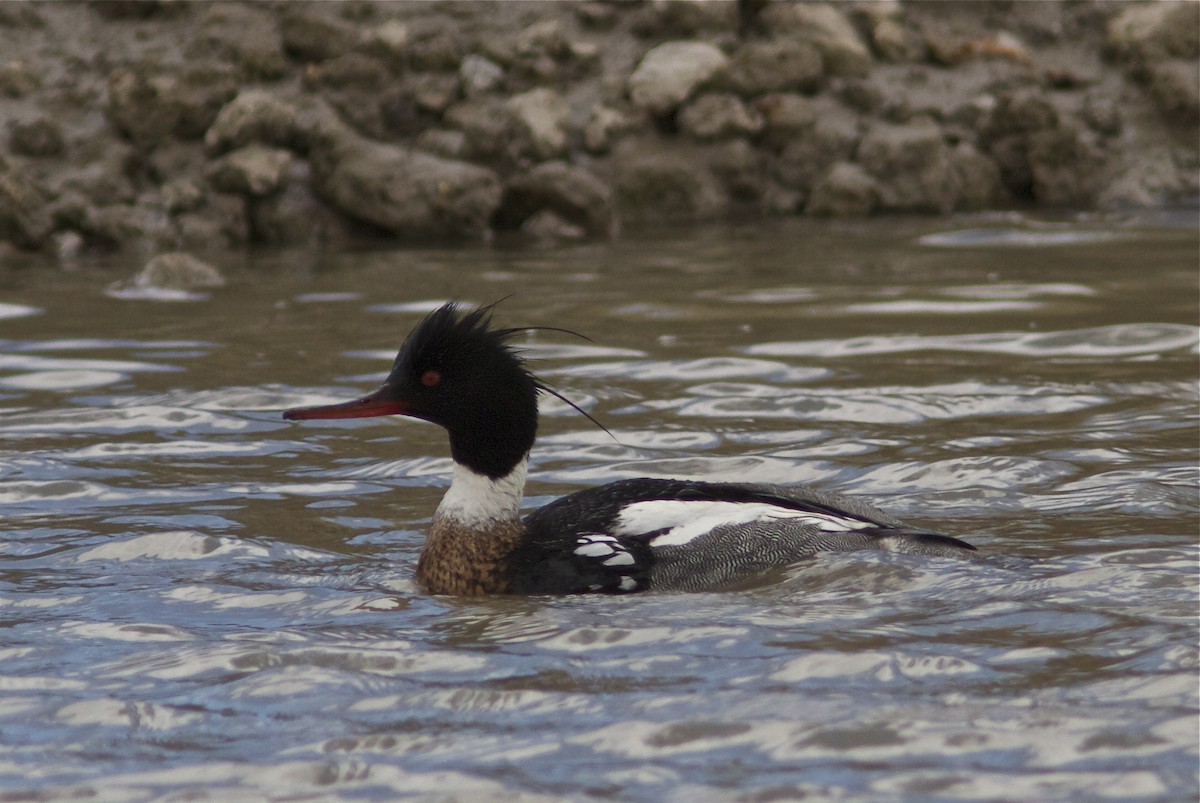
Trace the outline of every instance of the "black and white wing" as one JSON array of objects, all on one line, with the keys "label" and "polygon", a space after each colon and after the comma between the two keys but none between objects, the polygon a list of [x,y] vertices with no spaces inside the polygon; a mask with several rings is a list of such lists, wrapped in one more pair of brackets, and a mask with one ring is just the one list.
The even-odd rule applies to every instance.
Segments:
[{"label": "black and white wing", "polygon": [[623,594],[647,590],[650,586],[649,573],[654,561],[651,548],[643,542],[600,532],[579,532],[548,542],[544,539],[531,540],[510,556],[510,575],[513,579],[511,592],[527,594],[561,594],[594,593]]},{"label": "black and white wing", "polygon": [[639,479],[621,481],[563,497],[527,518],[532,544],[541,544],[544,552],[560,556],[547,565],[555,570],[546,580],[558,584],[573,571],[582,571],[584,578],[571,590],[623,593],[651,588],[681,590],[715,589],[769,570],[789,565],[818,552],[876,549],[934,555],[962,555],[974,548],[956,539],[912,527],[862,502],[834,495],[783,486],[713,483],[677,480]]}]

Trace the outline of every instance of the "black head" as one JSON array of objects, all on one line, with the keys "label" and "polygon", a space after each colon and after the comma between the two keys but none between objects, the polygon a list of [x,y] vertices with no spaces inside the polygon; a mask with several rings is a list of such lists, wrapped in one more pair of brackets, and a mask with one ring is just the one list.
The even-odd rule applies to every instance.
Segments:
[{"label": "black head", "polygon": [[494,478],[506,475],[522,460],[534,442],[537,425],[537,393],[541,386],[508,342],[521,329],[500,329],[491,327],[491,306],[464,311],[449,302],[428,315],[410,334],[400,350],[385,383],[376,392],[350,403],[289,410],[283,416],[289,420],[365,417],[398,414],[422,419],[442,426],[448,431],[453,459],[478,473]]}]

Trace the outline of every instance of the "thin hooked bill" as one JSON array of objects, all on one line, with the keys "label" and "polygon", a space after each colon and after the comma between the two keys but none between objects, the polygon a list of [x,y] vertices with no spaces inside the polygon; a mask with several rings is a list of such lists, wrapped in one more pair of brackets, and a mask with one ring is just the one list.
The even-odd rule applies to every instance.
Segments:
[{"label": "thin hooked bill", "polygon": [[290,420],[339,419],[371,417],[400,414],[408,414],[411,410],[409,405],[389,397],[386,386],[368,395],[353,401],[329,405],[288,409],[283,414],[283,419]]}]

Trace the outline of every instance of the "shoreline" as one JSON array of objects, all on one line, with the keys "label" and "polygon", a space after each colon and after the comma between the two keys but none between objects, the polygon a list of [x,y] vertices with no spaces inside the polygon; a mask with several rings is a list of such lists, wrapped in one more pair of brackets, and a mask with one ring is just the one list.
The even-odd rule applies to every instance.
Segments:
[{"label": "shoreline", "polygon": [[1196,199],[1200,192],[1200,3],[692,2],[205,3],[203,2],[6,3],[0,6],[0,34],[9,53],[0,68],[0,258],[35,251],[63,261],[87,253],[222,252],[250,247],[335,247],[364,239],[386,242],[481,241],[509,231],[534,240],[604,239],[626,225],[798,216],[860,217],[880,213],[945,213],[987,210],[1110,210],[1148,208]]}]

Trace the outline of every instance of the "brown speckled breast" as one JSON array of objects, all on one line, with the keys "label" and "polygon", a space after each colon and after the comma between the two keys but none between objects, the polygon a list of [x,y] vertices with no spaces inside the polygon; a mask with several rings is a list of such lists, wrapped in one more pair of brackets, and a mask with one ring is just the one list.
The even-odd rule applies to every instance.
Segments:
[{"label": "brown speckled breast", "polygon": [[473,596],[508,592],[508,579],[505,575],[506,559],[519,542],[524,530],[520,521],[501,522],[485,531],[471,530],[454,521],[436,517],[427,536],[427,542],[418,562],[416,577],[419,584],[428,592],[434,594]]}]

